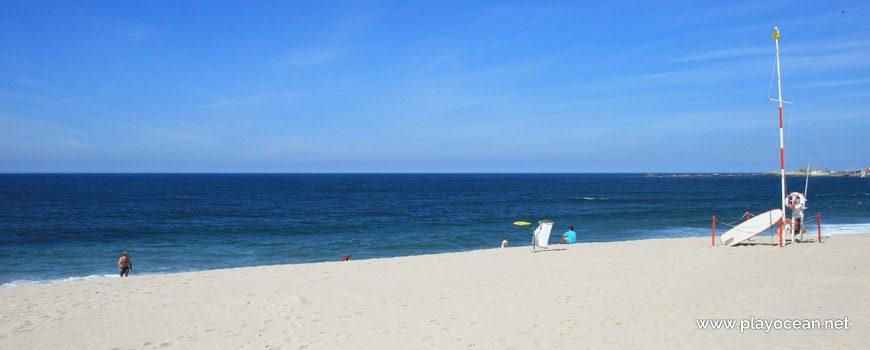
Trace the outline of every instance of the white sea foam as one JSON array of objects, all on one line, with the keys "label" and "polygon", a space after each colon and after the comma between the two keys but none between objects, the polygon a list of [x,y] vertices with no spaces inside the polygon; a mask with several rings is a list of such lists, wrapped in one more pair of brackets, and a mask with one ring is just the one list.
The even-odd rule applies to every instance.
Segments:
[{"label": "white sea foam", "polygon": [[[826,225],[822,219],[821,232],[823,236],[849,234],[870,233],[870,223],[860,224],[834,224]],[[816,228],[813,224],[811,224],[806,228],[811,232]]]},{"label": "white sea foam", "polygon": [[40,284],[53,283],[68,282],[80,280],[91,280],[109,278],[120,278],[120,276],[116,274],[105,274],[103,275],[92,275],[80,277],[71,277],[55,279],[41,280],[16,280],[0,285],[0,288],[21,286],[28,285],[35,285]]},{"label": "white sea foam", "polygon": [[[673,227],[654,231],[650,234],[644,235],[638,232],[635,239],[674,238],[709,236],[710,228]],[[68,282],[82,280],[91,280],[109,278],[119,278],[118,274],[104,274],[100,275],[93,275],[72,277],[53,279],[22,279],[0,284],[0,288],[31,285]],[[823,220],[822,225],[822,235],[827,236],[870,233],[870,223],[842,224],[825,224]],[[812,236],[817,232],[815,223],[810,223],[807,228],[809,230],[807,234]],[[188,272],[197,271],[197,269],[185,269],[178,271],[169,271],[172,269],[168,269],[160,273],[183,272]]]}]

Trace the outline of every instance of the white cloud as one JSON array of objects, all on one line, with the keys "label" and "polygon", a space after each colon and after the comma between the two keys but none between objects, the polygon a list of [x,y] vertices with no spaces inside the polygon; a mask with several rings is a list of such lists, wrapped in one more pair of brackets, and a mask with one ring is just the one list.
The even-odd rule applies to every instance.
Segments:
[{"label": "white cloud", "polygon": [[37,84],[37,82],[32,79],[23,77],[18,79],[18,83],[21,85],[30,87],[32,86],[36,86]]},{"label": "white cloud", "polygon": [[25,102],[39,104],[63,104],[97,99],[107,97],[102,95],[84,96],[58,97],[50,96],[26,95],[10,93],[0,93],[0,95],[3,95],[17,99]]},{"label": "white cloud", "polygon": [[188,143],[209,144],[214,144],[215,142],[212,138],[191,133],[170,129],[146,127],[139,129],[141,133],[158,141],[179,141]]},{"label": "white cloud", "polygon": [[235,97],[231,97],[222,99],[218,101],[212,103],[207,106],[211,107],[232,106],[254,104],[262,102],[274,97],[274,95],[252,95],[254,96]]},{"label": "white cloud", "polygon": [[851,69],[858,68],[866,68],[870,62],[870,50],[862,50],[864,51],[841,52],[829,54],[804,55],[783,59],[783,64],[787,63],[791,69],[826,68],[840,69],[843,68]]},{"label": "white cloud", "polygon": [[286,53],[280,58],[278,63],[279,65],[302,66],[307,66],[318,65],[328,63],[336,59],[340,54],[335,50],[325,49],[323,50],[302,50],[290,51]]},{"label": "white cloud", "polygon": [[701,52],[674,59],[673,62],[686,62],[706,60],[711,60],[733,58],[740,57],[764,55],[769,55],[771,51],[769,48],[735,48],[733,49],[719,50],[715,51]]},{"label": "white cloud", "polygon": [[135,42],[146,41],[162,34],[168,31],[167,29],[159,26],[139,24],[127,21],[120,21],[121,27],[120,34],[130,40]]},{"label": "white cloud", "polygon": [[841,80],[821,81],[805,83],[795,84],[791,87],[796,88],[812,88],[829,87],[833,87],[853,85],[870,84],[870,79],[854,79],[850,80]]},{"label": "white cloud", "polygon": [[464,61],[468,54],[468,50],[464,49],[457,43],[458,39],[451,37],[436,37],[417,41],[409,46],[401,59],[403,60],[422,67],[421,70],[425,72],[444,68],[448,68]]},{"label": "white cloud", "polygon": [[80,147],[84,145],[83,139],[88,138],[88,135],[80,130],[60,123],[51,122],[32,118],[26,118],[0,114],[0,138],[7,142],[11,142],[23,145],[51,145],[65,147]]}]

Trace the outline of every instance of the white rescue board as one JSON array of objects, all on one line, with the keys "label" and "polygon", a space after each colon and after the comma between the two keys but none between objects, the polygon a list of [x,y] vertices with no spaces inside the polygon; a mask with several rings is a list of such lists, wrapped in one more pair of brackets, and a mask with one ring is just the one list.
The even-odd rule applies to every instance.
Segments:
[{"label": "white rescue board", "polygon": [[755,236],[768,229],[779,222],[783,218],[783,213],[781,209],[774,209],[756,216],[732,228],[720,236],[720,241],[723,245],[732,246],[736,245],[750,238]]},{"label": "white rescue board", "polygon": [[549,239],[550,237],[552,228],[555,222],[551,220],[541,220],[538,227],[534,230],[533,237],[533,251],[535,247],[548,248]]}]

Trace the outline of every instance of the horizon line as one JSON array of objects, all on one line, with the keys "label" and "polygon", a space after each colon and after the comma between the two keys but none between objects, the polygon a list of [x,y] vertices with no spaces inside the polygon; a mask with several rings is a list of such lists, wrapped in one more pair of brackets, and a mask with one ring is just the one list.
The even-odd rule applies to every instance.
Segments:
[{"label": "horizon line", "polygon": [[373,175],[382,174],[386,175],[417,174],[425,175],[429,174],[436,175],[464,174],[477,175],[495,175],[499,174],[512,175],[518,175],[527,174],[531,175],[566,174],[621,174],[632,175],[636,174],[645,175],[649,174],[658,175],[689,174],[766,174],[779,171],[765,171],[764,172],[746,171],[718,172],[714,171],[706,172],[599,172],[418,172],[408,171],[386,172],[294,172],[282,172],[278,171],[272,172],[244,172],[222,171],[185,172],[137,171],[132,172],[114,171],[107,171],[103,172],[99,171],[92,172],[80,171],[40,171],[0,172],[0,175],[153,175],[159,175],[163,174],[168,175],[206,175],[210,174],[219,175],[230,175],[234,174],[245,175],[283,175],[281,174],[292,175],[296,174],[305,175],[340,175],[344,174],[351,175]]}]

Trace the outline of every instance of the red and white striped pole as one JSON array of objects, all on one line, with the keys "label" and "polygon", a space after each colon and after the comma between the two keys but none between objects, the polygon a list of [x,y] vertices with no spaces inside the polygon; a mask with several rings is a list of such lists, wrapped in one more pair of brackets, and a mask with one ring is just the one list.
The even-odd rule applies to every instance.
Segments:
[{"label": "red and white striped pole", "polygon": [[786,212],[786,184],[784,158],[783,116],[782,109],[783,103],[791,103],[783,101],[782,95],[781,80],[780,58],[779,49],[779,34],[778,27],[775,27],[775,32],[772,37],[776,40],[776,60],[779,97],[778,100],[771,100],[779,103],[779,121],[781,168],[781,201],[782,219],[780,220],[780,224],[783,229],[780,235],[780,247],[784,246],[782,237],[785,235],[784,224],[784,220]]},{"label": "red and white striped pole", "polygon": [[785,233],[784,220],[784,218],[781,218],[779,222],[780,228],[778,233],[779,237],[779,246],[782,247],[783,247],[783,237]]},{"label": "red and white striped pole", "polygon": [[[783,124],[782,101],[781,76],[780,64],[779,43],[779,32],[777,27],[775,27],[776,52],[777,66],[778,87],[779,93],[778,97],[779,109],[779,124],[780,144],[781,166],[781,204],[783,219],[786,213],[785,204],[786,186],[784,166],[784,147]],[[785,233],[784,225],[780,237],[780,247],[783,247],[783,237]]]}]

